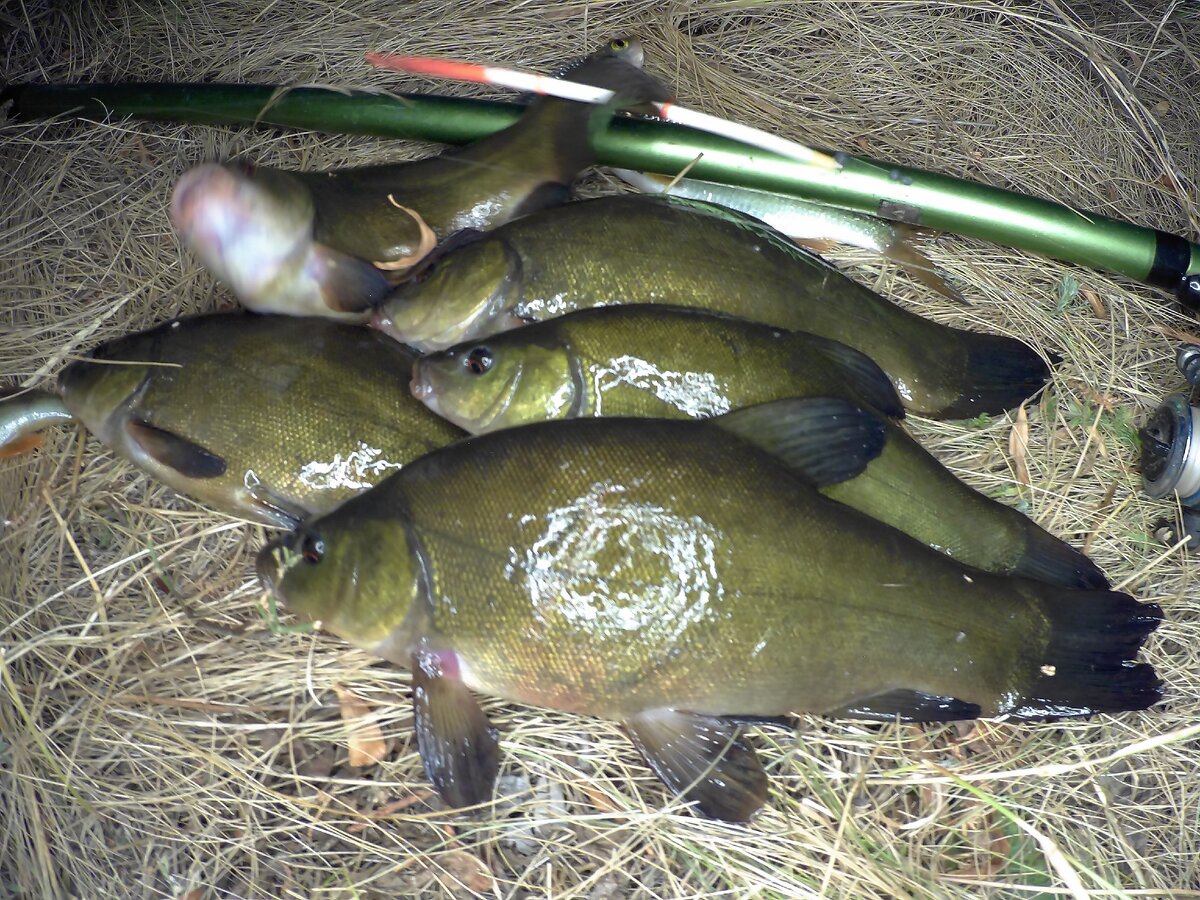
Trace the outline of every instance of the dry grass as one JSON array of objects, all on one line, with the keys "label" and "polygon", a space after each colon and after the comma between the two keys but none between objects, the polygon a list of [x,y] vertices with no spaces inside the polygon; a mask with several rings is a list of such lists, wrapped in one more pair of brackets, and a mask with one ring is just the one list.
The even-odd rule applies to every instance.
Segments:
[{"label": "dry grass", "polygon": [[[56,433],[39,454],[0,465],[0,895],[39,897],[382,897],[386,896],[771,897],[1200,896],[1197,602],[1188,588],[1197,563],[1150,540],[1149,523],[1170,509],[1139,495],[1129,424],[1178,383],[1160,324],[1200,331],[1147,288],[996,247],[946,236],[930,251],[967,289],[973,308],[951,306],[859,253],[838,256],[857,276],[940,320],[1012,333],[1066,357],[1052,388],[1030,410],[1029,489],[1016,485],[1007,449],[1011,418],[971,423],[913,423],[920,437],[968,481],[1090,549],[1116,582],[1164,606],[1169,619],[1147,649],[1170,685],[1169,701],[1154,711],[1061,726],[876,727],[812,720],[795,736],[765,731],[759,739],[773,782],[772,806],[749,828],[701,821],[675,807],[611,725],[491,703],[506,736],[498,804],[475,818],[446,811],[428,795],[411,736],[406,676],[323,636],[279,634],[268,628],[250,560],[266,534],[174,496],[78,433]],[[1053,1],[891,2],[409,2],[301,0],[9,5],[3,63],[12,80],[212,79],[398,85],[360,62],[363,49],[412,50],[548,67],[621,30],[644,38],[651,65],[678,84],[681,101],[836,147],[1009,186],[1187,234],[1200,209],[1191,179],[1200,168],[1194,136],[1200,69],[1192,48],[1200,18],[1188,3],[1057,7]],[[226,306],[229,300],[176,244],[164,213],[171,181],[197,160],[243,153],[277,165],[320,167],[418,155],[426,149],[378,140],[119,122],[100,124],[6,125],[0,135],[0,370],[9,386],[41,384],[81,348],[175,315]],[[382,765],[350,769],[334,684],[348,685],[377,711],[390,752]],[[1080,297],[1058,305],[1057,288],[1069,273],[1104,302],[1103,319]]]}]

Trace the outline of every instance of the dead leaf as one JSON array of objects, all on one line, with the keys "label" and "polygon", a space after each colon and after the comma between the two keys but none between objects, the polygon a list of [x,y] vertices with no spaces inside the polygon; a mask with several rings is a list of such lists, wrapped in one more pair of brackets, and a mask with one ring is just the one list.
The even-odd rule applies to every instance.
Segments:
[{"label": "dead leaf", "polygon": [[1010,862],[1011,841],[990,814],[977,828],[964,829],[964,833],[977,850],[977,858],[974,862],[962,864],[952,873],[955,877],[966,879],[989,879],[998,875],[1006,869]]},{"label": "dead leaf", "polygon": [[195,888],[177,897],[177,900],[200,900],[203,896],[203,888]]},{"label": "dead leaf", "polygon": [[1017,409],[1016,420],[1009,437],[1009,451],[1013,461],[1016,480],[1027,487],[1031,484],[1027,461],[1027,452],[1029,437],[1029,422],[1025,407],[1023,404]]},{"label": "dead leaf", "polygon": [[1158,117],[1166,116],[1170,110],[1170,103],[1166,100],[1161,100],[1152,107],[1154,114]]},{"label": "dead leaf", "polygon": [[1090,305],[1094,314],[1097,318],[1104,319],[1108,319],[1108,311],[1103,301],[1096,292],[1085,288],[1080,288],[1080,295],[1086,299]]},{"label": "dead leaf", "polygon": [[458,885],[479,893],[491,890],[494,884],[493,873],[480,858],[462,850],[455,850],[442,855],[437,859],[440,864],[437,873],[438,880],[450,890]]},{"label": "dead leaf", "polygon": [[341,714],[347,730],[347,741],[349,748],[349,766],[361,767],[380,762],[386,756],[387,746],[376,718],[368,704],[343,686],[335,684],[334,689],[338,697]]},{"label": "dead leaf", "polygon": [[581,782],[577,785],[587,796],[595,807],[605,812],[614,812],[618,809],[603,792],[596,788],[585,782]]},{"label": "dead leaf", "polygon": [[1200,344],[1200,335],[1178,329],[1171,326],[1160,324],[1150,325],[1151,330],[1155,331],[1171,339],[1180,341],[1191,344]]}]

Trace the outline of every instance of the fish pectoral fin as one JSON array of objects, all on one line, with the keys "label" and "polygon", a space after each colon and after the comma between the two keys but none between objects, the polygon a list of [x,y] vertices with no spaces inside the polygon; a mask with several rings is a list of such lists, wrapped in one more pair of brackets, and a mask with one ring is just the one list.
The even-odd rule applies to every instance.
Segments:
[{"label": "fish pectoral fin", "polygon": [[226,470],[226,460],[207,449],[172,432],[153,425],[140,418],[129,418],[125,424],[126,432],[142,451],[159,463],[189,478],[208,479],[222,476]]},{"label": "fish pectoral fin", "polygon": [[860,399],[881,413],[891,418],[904,418],[905,409],[893,383],[877,363],[868,355],[841,342],[797,333],[798,338],[804,338],[800,343],[805,349],[814,350],[833,367],[844,375]]},{"label": "fish pectoral fin", "polygon": [[309,511],[289,500],[265,485],[258,483],[247,489],[248,500],[264,517],[272,520],[279,528],[295,529],[308,515]]},{"label": "fish pectoral fin", "polygon": [[367,261],[313,241],[305,262],[305,272],[317,286],[323,303],[332,311],[347,313],[364,313],[371,307],[381,303],[392,288],[388,275]]},{"label": "fish pectoral fin", "polygon": [[45,440],[45,435],[34,433],[19,436],[0,447],[0,459],[12,458],[33,451],[42,445]]},{"label": "fish pectoral fin", "polygon": [[934,695],[916,690],[898,689],[861,699],[843,708],[827,714],[833,718],[861,718],[879,721],[926,722],[944,722],[979,718],[982,709],[976,704],[965,702],[952,697]]},{"label": "fish pectoral fin", "polygon": [[654,709],[635,714],[622,724],[635,746],[662,781],[675,792],[696,803],[700,811],[709,817],[730,821],[746,821],[766,802],[767,778],[755,751],[741,740],[739,726],[734,722],[712,716],[694,714],[670,709]]},{"label": "fish pectoral fin", "polygon": [[412,662],[415,729],[419,751],[426,773],[445,802],[454,807],[474,806],[491,799],[499,767],[499,749],[497,732],[458,675],[457,656],[452,652],[439,652],[423,649],[414,652]]},{"label": "fish pectoral fin", "polygon": [[861,473],[871,461],[879,455],[885,445],[888,424],[885,418],[840,399],[819,397],[778,400],[735,411],[711,420],[718,426],[776,457],[807,482],[819,487],[847,480]]},{"label": "fish pectoral fin", "polygon": [[790,235],[791,239],[798,245],[815,253],[826,253],[836,248],[840,242],[830,239],[815,238]]}]

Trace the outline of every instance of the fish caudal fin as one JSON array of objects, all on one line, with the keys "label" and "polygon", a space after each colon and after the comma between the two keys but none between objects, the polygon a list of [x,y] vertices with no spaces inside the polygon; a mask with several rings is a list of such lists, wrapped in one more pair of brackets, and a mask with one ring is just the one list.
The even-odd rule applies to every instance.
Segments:
[{"label": "fish caudal fin", "polygon": [[1042,607],[1051,629],[1035,684],[1006,716],[1011,719],[1035,719],[1086,716],[1096,713],[1146,709],[1162,698],[1162,685],[1152,665],[1134,661],[1143,642],[1162,620],[1162,611],[1156,604],[1140,603],[1123,592],[1067,592],[1049,595]]},{"label": "fish caudal fin", "polygon": [[1042,388],[1050,377],[1050,367],[1061,360],[1052,354],[1050,366],[1031,347],[1015,339],[991,334],[971,333],[965,340],[967,347],[967,363],[962,379],[962,390],[957,400],[936,413],[934,417],[944,419],[969,418],[982,414],[996,414],[1018,406]]},{"label": "fish caudal fin", "polygon": [[804,480],[817,487],[844,481],[861,473],[882,450],[886,439],[888,424],[881,416],[861,409],[846,401],[832,398],[793,398],[761,404],[732,412],[711,420],[714,424],[777,458]]},{"label": "fish caudal fin", "polygon": [[818,353],[843,375],[861,401],[886,416],[897,419],[905,417],[905,409],[895,387],[887,375],[873,359],[864,353],[838,341],[796,332],[797,342],[805,351]]},{"label": "fish caudal fin", "polygon": [[755,751],[741,740],[738,724],[720,718],[666,709],[654,709],[637,714],[623,723],[629,737],[650,766],[668,787],[688,800],[696,802],[700,811],[709,817],[730,821],[746,821],[767,800],[767,778]]},{"label": "fish caudal fin", "polygon": [[1026,531],[1026,548],[1010,574],[1064,587],[1086,590],[1103,590],[1109,588],[1109,581],[1097,565],[1081,551],[1032,523]]},{"label": "fish caudal fin", "polygon": [[899,265],[909,277],[959,304],[966,306],[971,305],[961,293],[947,281],[930,258],[918,249],[912,241],[914,231],[901,225],[894,225],[895,240],[883,250],[883,255]]}]

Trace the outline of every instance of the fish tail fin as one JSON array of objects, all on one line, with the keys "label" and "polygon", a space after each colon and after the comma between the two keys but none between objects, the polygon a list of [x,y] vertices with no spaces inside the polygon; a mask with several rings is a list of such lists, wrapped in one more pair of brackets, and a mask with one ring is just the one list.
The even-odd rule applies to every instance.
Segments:
[{"label": "fish tail fin", "polygon": [[594,141],[607,127],[616,109],[652,110],[648,103],[664,103],[673,99],[674,93],[627,55],[606,53],[602,50],[558,72],[565,79],[614,92],[612,100],[605,103],[585,103],[549,97],[537,97],[516,127],[540,144],[531,150],[534,155],[551,150],[559,183],[568,186],[578,173],[595,163]]},{"label": "fish tail fin", "polygon": [[1162,621],[1162,611],[1156,604],[1140,603],[1126,593],[1112,591],[1096,592],[1068,591],[1048,594],[1042,608],[1050,624],[1050,632],[1035,684],[1007,715],[1014,719],[1039,719],[1090,715],[1095,713],[1140,710],[1156,704],[1162,697],[1162,684],[1151,664],[1135,662],[1140,646]]},{"label": "fish tail fin", "polygon": [[1056,585],[1083,590],[1103,590],[1109,588],[1109,581],[1097,565],[1081,551],[1030,521],[1026,531],[1025,550],[1010,574]]},{"label": "fish tail fin", "polygon": [[895,238],[887,247],[883,248],[883,255],[897,264],[913,279],[961,305],[970,306],[969,301],[941,274],[932,260],[913,243],[915,231],[900,225],[894,225]]},{"label": "fish tail fin", "polygon": [[956,400],[936,413],[937,419],[973,418],[981,413],[994,414],[1016,407],[1044,387],[1050,376],[1050,368],[1062,359],[1051,352],[1049,364],[1030,346],[1014,338],[975,332],[962,332],[967,349],[967,361],[962,390]]}]

